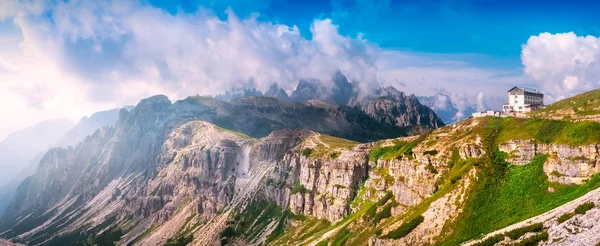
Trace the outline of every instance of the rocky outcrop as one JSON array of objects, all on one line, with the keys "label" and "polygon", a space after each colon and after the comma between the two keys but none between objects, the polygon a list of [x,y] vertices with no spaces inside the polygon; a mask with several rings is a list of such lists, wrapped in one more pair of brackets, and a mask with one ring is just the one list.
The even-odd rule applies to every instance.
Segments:
[{"label": "rocky outcrop", "polygon": [[442,121],[429,107],[422,105],[414,95],[407,96],[402,92],[398,91],[392,87],[386,87],[378,90],[375,94],[375,96],[371,96],[360,99],[356,98],[350,101],[349,105],[358,107],[367,114],[379,122],[403,127],[412,126],[420,126],[429,130],[438,128],[445,125]]},{"label": "rocky outcrop", "polygon": [[[583,214],[577,214],[563,223],[559,223],[556,221],[549,221],[545,223],[549,226],[548,233],[550,240],[539,245],[558,245],[562,246],[573,245],[597,245],[600,241],[600,225],[597,223],[600,218],[600,208],[595,207]],[[598,199],[594,202],[598,203]]]},{"label": "rocky outcrop", "polygon": [[525,165],[532,161],[536,155],[545,154],[550,155],[544,165],[544,171],[551,182],[559,182],[563,184],[580,184],[586,181],[594,174],[600,172],[599,145],[595,144],[579,146],[571,146],[564,144],[551,144],[537,143],[532,140],[511,140],[499,145],[500,150],[509,154],[508,161],[515,165]]},{"label": "rocky outcrop", "polygon": [[[283,207],[289,207],[293,213],[309,215],[318,218],[323,218],[333,222],[339,221],[351,213],[350,204],[358,189],[358,185],[366,179],[368,166],[368,149],[361,145],[356,146],[351,150],[335,147],[326,154],[317,157],[309,156],[302,154],[302,150],[308,146],[314,147],[319,135],[313,133],[303,144],[293,149],[278,162],[274,170],[268,177],[266,191],[270,198],[274,200]],[[333,157],[329,153],[336,153]]]}]

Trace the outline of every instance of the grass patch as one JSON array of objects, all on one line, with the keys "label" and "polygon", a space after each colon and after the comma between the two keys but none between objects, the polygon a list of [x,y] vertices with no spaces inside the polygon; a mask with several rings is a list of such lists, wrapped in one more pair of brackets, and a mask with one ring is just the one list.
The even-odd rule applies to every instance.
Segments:
[{"label": "grass patch", "polygon": [[312,154],[314,150],[311,148],[304,148],[306,149],[302,149],[301,154],[306,157],[310,157]]},{"label": "grass patch", "polygon": [[544,231],[535,235],[522,240],[523,241],[521,241],[517,243],[511,245],[513,246],[535,246],[539,244],[539,243],[543,241],[547,241],[549,237],[548,233]]},{"label": "grass patch", "polygon": [[[529,218],[550,210],[566,203],[600,186],[600,176],[594,175],[586,184],[580,185],[565,186],[549,182],[543,170],[543,165],[548,156],[544,155],[536,156],[531,163],[523,166],[508,165],[505,160],[506,154],[497,149],[496,140],[504,131],[503,127],[506,119],[495,118],[490,120],[488,124],[480,129],[484,140],[484,146],[487,154],[481,159],[482,163],[478,167],[478,180],[468,192],[469,198],[463,208],[463,212],[451,226],[454,232],[444,239],[443,245],[455,245]],[[548,187],[554,187],[554,192],[548,192]]]},{"label": "grass patch", "polygon": [[373,220],[373,224],[376,225],[382,220],[391,216],[391,209],[399,204],[394,201],[390,202],[392,203],[389,203],[383,207],[381,211],[374,216]]},{"label": "grass patch", "polygon": [[572,218],[575,214],[573,213],[566,213],[562,215],[557,219],[558,223],[562,223]]},{"label": "grass patch", "polygon": [[520,118],[506,117],[508,118],[497,118],[491,119],[490,123],[500,124],[502,128],[497,137],[497,143],[501,143],[515,139],[525,139],[523,140],[534,139],[538,142],[543,143],[567,144],[572,146],[590,144],[600,142],[600,123],[588,121],[576,122],[543,119],[537,118],[530,118],[526,119]]},{"label": "grass patch", "polygon": [[543,229],[543,224],[541,223],[538,223],[515,229],[511,231],[505,233],[505,235],[513,240],[517,240],[518,239],[524,235],[529,232],[541,232]]},{"label": "grass patch", "polygon": [[192,242],[194,237],[191,235],[185,236],[181,235],[181,236],[167,240],[165,246],[185,246]]},{"label": "grass patch", "polygon": [[300,181],[297,181],[294,187],[292,188],[291,193],[294,194],[300,193],[303,194],[307,193],[308,191],[303,184],[302,185]]},{"label": "grass patch", "polygon": [[438,150],[429,150],[422,153],[425,155],[427,155],[434,156],[438,154]]},{"label": "grass patch", "polygon": [[332,159],[338,158],[342,154],[339,150],[343,149],[350,150],[354,147],[360,143],[354,141],[322,134],[318,135],[318,141],[317,146],[313,149],[309,148],[302,150],[302,155],[308,157],[319,158],[324,157]]},{"label": "grass patch", "polygon": [[589,210],[595,207],[595,204],[592,202],[588,202],[580,205],[573,211],[575,212],[567,213],[562,215],[557,219],[558,223],[562,223],[570,219],[577,214],[584,214]]},{"label": "grass patch", "polygon": [[396,140],[394,146],[385,146],[383,147],[379,146],[372,149],[369,155],[370,160],[375,162],[379,159],[389,160],[394,159],[398,159],[404,157],[408,157],[406,158],[412,159],[413,151],[412,153],[413,148],[423,141],[429,134],[421,134],[418,138],[414,140],[409,142],[398,140]]},{"label": "grass patch", "polygon": [[424,216],[420,215],[415,218],[405,223],[404,223],[398,228],[389,232],[389,233],[382,237],[382,238],[387,239],[398,239],[404,237],[410,233],[411,232],[424,221]]},{"label": "grass patch", "polygon": [[587,202],[580,205],[576,208],[574,212],[577,214],[584,214],[591,209],[595,207],[595,204],[592,202]]},{"label": "grass patch", "polygon": [[[242,238],[251,243],[255,242],[258,237],[264,232],[267,227],[273,223],[277,223],[275,229],[271,234],[277,234],[270,239],[272,240],[283,232],[287,220],[290,216],[289,211],[283,209],[275,203],[268,202],[264,200],[255,200],[248,204],[244,210],[234,215],[232,219],[228,222],[228,226],[220,233],[221,244],[228,244],[234,238]],[[267,237],[268,240],[271,237]]]},{"label": "grass patch", "polygon": [[484,240],[480,242],[473,244],[473,246],[493,246],[500,242],[504,240],[505,238],[504,234],[498,234],[500,235],[495,235]]},{"label": "grass patch", "polygon": [[564,99],[547,106],[545,109],[536,112],[533,114],[537,116],[552,115],[558,113],[557,111],[567,110],[572,109],[576,115],[582,116],[589,115],[600,114],[600,89],[594,90],[582,93],[569,98]]}]

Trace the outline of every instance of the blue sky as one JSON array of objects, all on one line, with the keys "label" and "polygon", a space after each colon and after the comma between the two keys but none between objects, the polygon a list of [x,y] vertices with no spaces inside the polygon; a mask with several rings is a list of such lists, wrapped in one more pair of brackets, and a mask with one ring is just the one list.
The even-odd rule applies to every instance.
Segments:
[{"label": "blue sky", "polygon": [[174,100],[197,94],[215,95],[234,88],[249,87],[265,90],[274,83],[291,92],[300,79],[317,79],[327,84],[337,70],[359,84],[363,93],[370,93],[378,87],[391,85],[407,93],[424,96],[440,93],[448,94],[456,106],[461,108],[482,104],[497,109],[506,99],[506,90],[515,85],[534,87],[546,92],[546,104],[588,90],[600,87],[600,3],[596,1],[526,1],[464,0],[432,1],[352,0],[311,1],[271,0],[207,1],[117,0],[1,0],[0,8],[0,110],[7,121],[0,121],[0,140],[8,133],[46,119],[65,117],[76,119],[94,112],[136,103],[148,96],[163,94]]},{"label": "blue sky", "polygon": [[330,18],[339,26],[340,34],[355,36],[360,32],[367,39],[378,44],[381,48],[437,53],[473,53],[505,58],[508,62],[499,65],[521,66],[520,56],[521,45],[526,43],[529,37],[545,32],[554,33],[573,32],[580,36],[593,35],[600,36],[600,1],[546,1],[540,0],[526,1],[512,0],[402,1],[382,0],[366,1],[358,0],[308,1],[276,0],[266,1],[257,4],[252,1],[175,1],[149,0],[150,4],[164,9],[174,14],[179,11],[188,12],[195,12],[201,7],[212,9],[217,14],[224,17],[226,8],[231,8],[242,18],[258,12],[261,20],[298,26],[303,34],[310,38],[309,28],[314,19]]}]

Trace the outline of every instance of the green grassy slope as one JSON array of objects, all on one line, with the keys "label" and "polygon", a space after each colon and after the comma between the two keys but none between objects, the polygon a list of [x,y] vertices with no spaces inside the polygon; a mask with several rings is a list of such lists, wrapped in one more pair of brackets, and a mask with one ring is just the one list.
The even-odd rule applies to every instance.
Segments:
[{"label": "green grassy slope", "polygon": [[[515,166],[504,161],[509,155],[498,150],[498,145],[507,141],[517,139],[533,140],[538,143],[566,144],[573,146],[600,143],[600,123],[586,121],[582,122],[563,121],[532,118],[528,119],[487,117],[462,121],[456,129],[451,126],[439,129],[410,141],[395,141],[393,146],[382,146],[375,144],[370,155],[371,161],[404,158],[411,158],[415,148],[426,149],[429,155],[448,156],[447,169],[443,169],[438,182],[438,190],[420,204],[409,208],[399,217],[389,217],[384,210],[394,205],[389,202],[380,205],[377,199],[356,201],[355,212],[340,223],[308,229],[316,221],[294,223],[297,226],[289,226],[281,236],[287,240],[277,240],[273,242],[294,242],[293,238],[303,238],[304,243],[316,241],[322,235],[335,230],[321,245],[364,245],[368,243],[369,238],[392,239],[401,238],[411,231],[413,226],[418,226],[419,218],[429,207],[431,203],[457,188],[457,181],[465,178],[470,170],[476,169],[476,177],[467,191],[467,198],[457,219],[445,224],[441,235],[437,240],[438,245],[456,245],[543,213],[571,201],[600,186],[600,176],[594,176],[583,185],[564,185],[549,182],[543,168],[547,155],[536,156],[532,162],[523,166]],[[456,148],[446,146],[466,142],[473,142],[478,135],[481,139],[481,145],[487,154],[477,159],[461,159]],[[360,190],[356,200],[365,199],[362,195],[369,192]],[[381,174],[385,169],[373,169],[381,177],[386,176]],[[374,219],[379,213],[382,218]]]},{"label": "green grassy slope", "polygon": [[533,115],[542,116],[558,116],[570,112],[575,116],[579,116],[596,115],[600,114],[600,89],[593,90],[570,97],[547,106],[545,109],[538,111],[534,112]]}]

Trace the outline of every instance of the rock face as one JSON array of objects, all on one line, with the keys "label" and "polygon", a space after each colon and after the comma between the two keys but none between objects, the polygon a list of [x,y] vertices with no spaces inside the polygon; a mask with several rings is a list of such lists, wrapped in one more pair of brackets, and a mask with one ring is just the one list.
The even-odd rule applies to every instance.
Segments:
[{"label": "rock face", "polygon": [[524,165],[530,162],[536,155],[545,154],[549,155],[548,161],[544,165],[544,171],[551,182],[559,182],[563,184],[580,184],[589,179],[594,174],[600,172],[600,166],[599,151],[600,145],[596,144],[580,146],[571,146],[563,144],[548,144],[536,143],[532,140],[511,140],[499,146],[500,150],[510,154],[508,161],[516,165]]},{"label": "rock face", "polygon": [[386,87],[378,90],[375,96],[368,97],[362,100],[357,98],[351,101],[349,105],[358,107],[367,114],[378,121],[384,123],[399,126],[421,126],[429,130],[438,128],[445,125],[442,121],[430,108],[419,103],[418,99],[413,95],[408,96],[392,87]]},{"label": "rock face", "polygon": [[[359,144],[352,150],[340,149],[336,157],[325,156],[318,158],[307,157],[301,154],[302,145],[295,148],[280,161],[276,165],[274,172],[270,174],[266,189],[270,198],[275,200],[280,206],[289,207],[293,213],[309,215],[318,218],[323,218],[333,222],[337,222],[350,214],[350,203],[356,194],[359,183],[366,179],[368,164],[368,150]],[[310,141],[319,141],[313,136]]]},{"label": "rock face", "polygon": [[[296,212],[334,221],[340,220],[350,213],[349,204],[355,195],[358,184],[365,179],[368,166],[368,150],[354,151],[318,142],[319,134],[304,130],[272,130],[287,128],[305,128],[346,136],[371,139],[398,130],[377,123],[360,111],[343,106],[333,106],[320,101],[311,101],[303,103],[279,101],[273,98],[248,98],[225,102],[212,99],[192,98],[172,103],[163,95],[142,100],[132,111],[121,110],[117,125],[99,130],[75,147],[51,149],[42,159],[36,173],[21,184],[14,199],[0,221],[0,237],[20,240],[29,244],[56,242],[51,240],[72,240],[59,243],[74,244],[86,237],[96,237],[81,232],[93,233],[101,228],[121,228],[124,224],[129,225],[128,232],[121,239],[123,243],[159,244],[173,237],[190,220],[203,224],[222,215],[222,211],[235,208],[242,209],[249,198],[259,196]],[[297,145],[312,143],[333,151],[338,156],[307,157]],[[258,139],[227,131],[209,123],[196,120],[207,120],[254,135],[271,132],[266,138]],[[270,188],[266,176],[277,178],[275,182],[289,184]],[[293,189],[297,184],[306,187],[298,193]],[[146,238],[137,238],[146,232],[156,231]],[[287,176],[279,172],[294,173]]]},{"label": "rock face", "polygon": [[[86,243],[99,244],[108,240],[119,245],[163,245],[169,240],[190,240],[192,245],[211,245],[224,244],[243,245],[286,244],[269,237],[288,233],[293,240],[287,244],[312,244],[352,231],[351,240],[358,238],[373,245],[425,245],[437,243],[460,216],[484,165],[476,161],[488,157],[480,129],[489,119],[471,119],[420,136],[398,138],[368,143],[361,143],[322,134],[316,131],[324,131],[343,136],[352,135],[355,139],[381,136],[385,128],[362,128],[378,123],[360,110],[313,100],[305,102],[283,102],[273,98],[248,98],[225,102],[199,96],[172,103],[164,96],[155,96],[141,101],[132,111],[120,110],[118,124],[99,130],[75,147],[51,149],[42,159],[36,173],[19,186],[18,194],[0,220],[0,237],[30,245],[48,244],[75,245]],[[554,144],[537,144],[531,141],[511,140],[498,147],[509,154],[508,160],[520,165],[543,153],[550,156],[544,166],[544,172],[553,180],[565,183],[581,182],[596,172],[597,145],[569,146]],[[387,235],[407,224],[406,218],[422,218],[421,222],[400,238],[387,239],[376,234]],[[306,222],[310,227],[294,231],[293,224]],[[328,231],[321,231],[324,223]]]},{"label": "rock face", "polygon": [[[357,83],[351,82],[340,72],[336,72],[330,81],[306,80],[300,80],[294,91],[289,95],[274,83],[264,95],[283,100],[288,100],[298,102],[308,102],[312,100],[317,100],[332,104],[346,105],[360,110],[367,115],[381,124],[410,128],[415,132],[419,133],[438,128],[445,124],[432,109],[420,103],[416,96],[403,93],[390,86],[384,88],[380,88],[373,93],[364,91]],[[228,100],[241,99],[252,97],[262,96],[262,93],[253,89],[241,89],[236,92],[229,92],[222,96],[216,98]]]}]

